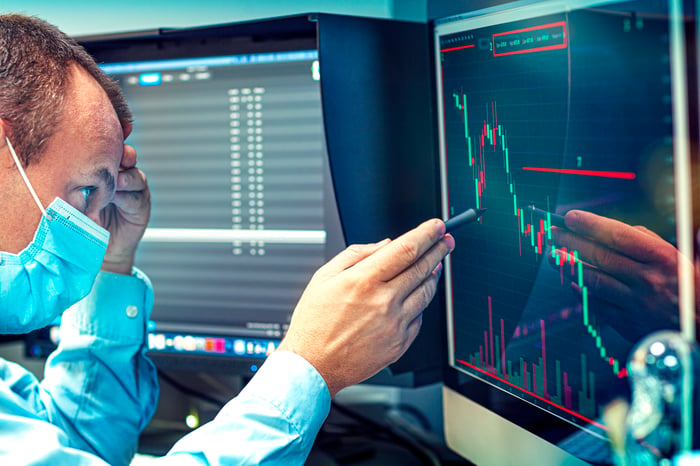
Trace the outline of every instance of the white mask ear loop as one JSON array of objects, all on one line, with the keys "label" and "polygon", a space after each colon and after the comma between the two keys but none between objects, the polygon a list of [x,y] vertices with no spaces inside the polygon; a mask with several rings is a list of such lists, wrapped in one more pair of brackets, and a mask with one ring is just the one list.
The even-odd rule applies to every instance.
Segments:
[{"label": "white mask ear loop", "polygon": [[18,168],[19,172],[30,192],[39,208],[44,216],[48,218],[47,212],[42,205],[26,174],[20,162],[8,137],[6,137],[6,141],[10,150],[12,156]]}]

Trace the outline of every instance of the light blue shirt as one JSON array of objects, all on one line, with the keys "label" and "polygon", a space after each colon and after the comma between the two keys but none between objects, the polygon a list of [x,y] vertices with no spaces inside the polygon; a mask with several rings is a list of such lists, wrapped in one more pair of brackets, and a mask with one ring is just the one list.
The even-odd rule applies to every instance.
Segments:
[{"label": "light blue shirt", "polygon": [[[89,296],[64,313],[61,324],[61,344],[47,361],[44,380],[40,382],[19,365],[0,359],[0,464],[68,466],[128,464],[136,451],[138,435],[153,414],[157,403],[158,388],[155,367],[145,355],[145,327],[153,304],[153,292],[147,277],[135,269],[133,276],[100,273]],[[330,394],[320,374],[300,356],[286,351],[272,354],[244,390],[224,407],[214,420],[182,438],[167,455],[156,462],[164,465],[303,464],[330,407]]]}]

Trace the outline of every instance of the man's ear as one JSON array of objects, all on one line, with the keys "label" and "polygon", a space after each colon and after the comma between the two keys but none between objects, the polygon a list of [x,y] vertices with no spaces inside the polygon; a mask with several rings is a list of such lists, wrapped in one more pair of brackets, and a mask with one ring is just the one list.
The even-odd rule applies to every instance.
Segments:
[{"label": "man's ear", "polygon": [[10,126],[8,122],[0,117],[0,168],[10,168],[14,169],[15,163],[9,148],[8,144],[7,139],[10,135]]}]

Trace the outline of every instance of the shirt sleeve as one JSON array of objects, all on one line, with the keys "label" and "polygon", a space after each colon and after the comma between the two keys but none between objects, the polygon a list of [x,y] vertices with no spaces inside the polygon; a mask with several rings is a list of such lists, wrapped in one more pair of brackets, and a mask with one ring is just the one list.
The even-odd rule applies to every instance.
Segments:
[{"label": "shirt sleeve", "polygon": [[314,441],[330,409],[330,394],[322,377],[305,359],[291,352],[278,351],[271,354],[255,376],[238,395],[224,406],[215,419],[182,438],[165,457],[158,460],[156,464],[199,465],[302,465],[308,456]]},{"label": "shirt sleeve", "polygon": [[[0,453],[20,461],[6,464],[100,464],[127,465],[135,453],[139,434],[154,412],[157,403],[158,389],[155,368],[145,354],[146,323],[153,304],[152,289],[148,278],[136,269],[131,276],[100,272],[90,294],[62,315],[59,348],[47,360],[44,380],[39,384],[33,376],[15,364],[4,362],[0,372],[0,443],[8,445],[8,451]],[[13,456],[13,452],[22,456],[22,460]]]}]

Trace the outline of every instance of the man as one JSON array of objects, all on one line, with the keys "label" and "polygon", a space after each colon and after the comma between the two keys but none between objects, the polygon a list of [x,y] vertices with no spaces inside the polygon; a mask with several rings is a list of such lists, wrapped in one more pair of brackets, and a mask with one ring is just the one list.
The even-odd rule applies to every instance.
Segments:
[{"label": "man", "polygon": [[[147,278],[133,266],[134,252],[146,226],[151,206],[145,175],[136,166],[136,153],[124,140],[131,131],[130,113],[117,87],[104,76],[89,56],[61,32],[41,20],[17,15],[0,15],[0,206],[4,210],[0,234],[0,333],[26,332],[46,324],[63,311],[60,348],[49,358],[42,383],[16,364],[0,360],[0,463],[5,464],[127,464],[135,451],[137,437],[156,406],[157,385],[153,366],[144,354],[144,330],[153,299]],[[330,400],[340,389],[364,380],[401,356],[412,342],[421,326],[421,312],[433,297],[441,268],[440,262],[455,244],[436,218],[392,241],[350,247],[316,272],[295,309],[286,337],[245,389],[222,409],[216,419],[182,439],[161,462],[168,464],[302,464],[329,409]]]}]

